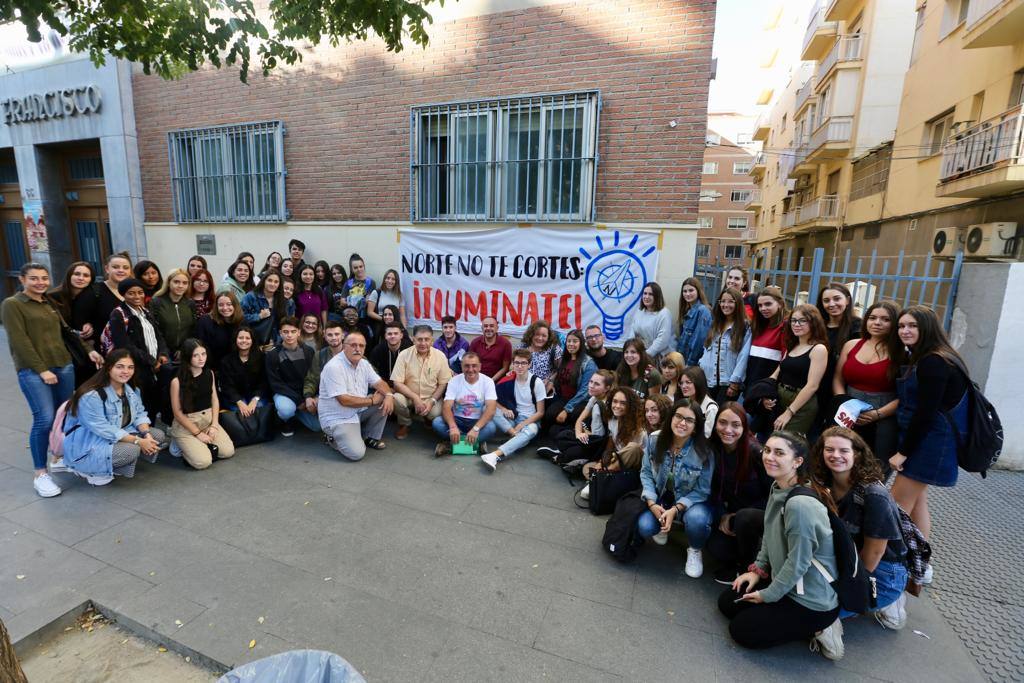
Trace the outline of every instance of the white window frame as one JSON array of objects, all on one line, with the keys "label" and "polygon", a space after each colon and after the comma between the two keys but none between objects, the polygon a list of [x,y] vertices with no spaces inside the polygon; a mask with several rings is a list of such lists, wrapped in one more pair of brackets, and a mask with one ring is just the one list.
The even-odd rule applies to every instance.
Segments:
[{"label": "white window frame", "polygon": [[707,243],[699,243],[696,245],[695,258],[710,258],[710,245]]},{"label": "white window frame", "polygon": [[718,174],[719,165],[718,162],[703,162],[702,175],[714,175]]},{"label": "white window frame", "polygon": [[[749,229],[750,218],[747,216],[730,216],[727,220],[727,229],[732,230],[745,230]],[[741,225],[734,224],[739,221],[743,221]]]},{"label": "white window frame", "polygon": [[704,202],[714,202],[720,196],[715,190],[705,189],[701,189],[699,196],[699,201]]},{"label": "white window frame", "polygon": [[[281,121],[257,122],[172,131],[168,133],[168,149],[174,218],[178,223],[279,223],[287,220],[283,142],[285,128]],[[243,142],[247,169],[235,169],[232,143]],[[243,198],[238,191],[247,188],[248,196]],[[210,173],[211,164],[216,165],[216,173]],[[253,211],[242,210],[247,203]],[[267,165],[269,153],[274,154]],[[257,138],[262,138],[262,144],[257,144]]]},{"label": "white window frame", "polygon": [[750,172],[753,166],[753,161],[744,161],[742,162],[733,162],[733,175],[749,175]]},{"label": "white window frame", "polygon": [[951,109],[926,122],[924,129],[924,137],[922,143],[922,151],[925,156],[933,156],[941,153],[944,146],[949,137],[955,117],[955,110]]},{"label": "white window frame", "polygon": [[[410,217],[415,222],[594,222],[600,96],[598,91],[581,91],[416,107],[412,110],[410,138],[413,154],[410,171],[411,198]],[[487,139],[486,158],[481,161],[461,161],[457,124],[460,119],[486,115]],[[469,212],[459,207],[459,180],[465,163],[484,164],[484,210]],[[570,155],[553,156],[548,132],[559,111],[572,112],[579,111],[580,149],[575,149],[575,134],[570,136],[573,149]],[[535,113],[540,118],[537,130],[526,130],[527,146],[532,148],[532,135],[537,134],[537,158],[519,159],[509,139],[513,116],[531,116]],[[548,206],[549,199],[555,196],[548,184],[567,161],[573,174],[577,171],[574,162],[579,163],[579,178],[568,180],[573,192],[579,190],[577,207]],[[445,160],[432,160],[426,154],[426,132],[431,122],[446,121],[447,151]],[[441,188],[435,189],[435,202],[428,194],[439,173],[447,173],[449,180],[445,192],[446,208],[440,202]],[[519,188],[517,171],[522,162],[527,164],[528,186]],[[535,198],[533,210],[521,210],[520,197]],[[528,208],[531,202],[521,204]]]},{"label": "white window frame", "polygon": [[752,195],[752,189],[738,189],[740,190],[733,189],[730,194],[730,201],[738,203],[746,203]]},{"label": "white window frame", "polygon": [[713,229],[713,216],[698,216],[698,223],[699,229]]}]

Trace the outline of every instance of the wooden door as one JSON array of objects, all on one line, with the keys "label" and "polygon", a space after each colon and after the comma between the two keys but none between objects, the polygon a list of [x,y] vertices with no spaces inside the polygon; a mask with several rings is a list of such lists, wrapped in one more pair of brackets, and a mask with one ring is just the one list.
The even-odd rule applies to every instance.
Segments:
[{"label": "wooden door", "polygon": [[0,264],[3,270],[3,293],[5,297],[11,295],[17,291],[19,286],[19,270],[23,264],[29,261],[30,258],[21,210],[0,210]]},{"label": "wooden door", "polygon": [[109,214],[105,208],[76,208],[69,208],[69,227],[73,243],[75,260],[85,261],[91,264],[96,274],[101,275],[103,263],[111,252],[111,248]]}]

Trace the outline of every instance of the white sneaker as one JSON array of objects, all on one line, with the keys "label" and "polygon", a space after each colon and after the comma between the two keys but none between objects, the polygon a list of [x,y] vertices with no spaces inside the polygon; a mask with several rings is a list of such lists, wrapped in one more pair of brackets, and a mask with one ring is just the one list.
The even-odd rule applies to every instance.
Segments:
[{"label": "white sneaker", "polygon": [[668,540],[668,532],[660,532],[651,537],[651,540],[655,543],[659,545],[666,545]]},{"label": "white sneaker", "polygon": [[928,585],[932,584],[933,580],[933,566],[929,563],[926,564],[922,580],[922,585]]},{"label": "white sneaker", "polygon": [[702,576],[703,572],[702,551],[697,549],[687,548],[687,554],[684,572],[691,578],[698,578]]},{"label": "white sneaker", "polygon": [[169,446],[168,450],[171,456],[178,458],[184,457],[180,447],[176,441],[172,440]]},{"label": "white sneaker", "polygon": [[826,658],[832,661],[839,661],[844,656],[843,627],[840,619],[837,618],[831,625],[814,636],[810,643],[810,650],[819,652]]},{"label": "white sneaker", "polygon": [[45,498],[54,497],[62,493],[62,489],[55,483],[49,473],[44,473],[34,478],[34,489],[38,495]]},{"label": "white sneaker", "polygon": [[49,473],[65,473],[70,471],[68,467],[65,465],[63,457],[60,457],[48,462],[48,468]]},{"label": "white sneaker", "polygon": [[281,436],[284,437],[292,437],[294,436],[294,432],[293,430],[289,428],[290,429],[283,429],[281,432]]},{"label": "white sneaker", "polygon": [[906,593],[902,593],[896,601],[881,609],[874,612],[874,617],[883,628],[898,630],[902,629],[906,624],[907,615],[906,612]]},{"label": "white sneaker", "polygon": [[103,486],[111,483],[115,478],[111,475],[95,476],[83,474],[79,472],[74,473],[85,479],[90,485],[97,486]]},{"label": "white sneaker", "polygon": [[496,471],[497,463],[498,465],[498,457],[496,453],[492,452],[487,452],[480,456],[482,461],[489,467],[492,472]]},{"label": "white sneaker", "polygon": [[585,500],[589,500],[589,483],[585,486],[584,486],[580,493],[581,499]]}]

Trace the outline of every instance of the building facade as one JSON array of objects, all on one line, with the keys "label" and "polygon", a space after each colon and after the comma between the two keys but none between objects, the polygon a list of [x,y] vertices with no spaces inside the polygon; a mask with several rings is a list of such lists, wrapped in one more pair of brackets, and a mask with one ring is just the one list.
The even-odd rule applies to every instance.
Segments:
[{"label": "building facade", "polygon": [[169,83],[136,72],[134,82],[148,248],[168,261],[185,262],[191,253],[206,251],[213,270],[223,270],[240,250],[253,251],[260,261],[270,250],[283,250],[291,236],[302,238],[310,248],[305,259],[347,263],[348,254],[359,251],[374,274],[397,263],[397,229],[411,225],[452,230],[494,225],[625,226],[663,228],[663,284],[670,293],[692,269],[705,132],[715,2],[501,0],[497,3],[469,0],[436,14],[429,46],[389,54],[378,40],[306,49],[301,63],[243,85],[233,70],[204,69]]},{"label": "building facade", "polygon": [[3,260],[5,295],[14,291],[18,267],[29,259],[49,264],[57,280],[72,261],[85,259],[97,269],[110,252],[126,250],[134,257],[146,253],[140,164],[137,149],[130,63],[112,59],[99,68],[85,58],[65,55],[59,59],[42,59],[23,68],[9,68],[0,78],[0,247]]},{"label": "building facade", "polygon": [[749,208],[759,202],[760,196],[755,194],[755,188],[750,174],[759,145],[750,138],[751,117],[733,113],[711,113],[704,156],[698,217],[697,264],[740,264],[747,257],[745,241],[750,238],[753,225],[753,213]]}]

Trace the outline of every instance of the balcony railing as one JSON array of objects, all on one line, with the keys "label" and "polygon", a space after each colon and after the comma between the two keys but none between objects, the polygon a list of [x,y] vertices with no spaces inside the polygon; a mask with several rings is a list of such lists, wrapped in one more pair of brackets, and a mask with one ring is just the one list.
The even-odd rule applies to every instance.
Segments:
[{"label": "balcony railing", "polygon": [[750,191],[750,194],[745,203],[746,207],[757,206],[762,205],[763,199],[763,191],[760,189],[755,189]]},{"label": "balcony railing", "polygon": [[828,22],[825,20],[826,10],[826,4],[820,0],[809,15],[808,24],[802,46],[802,52],[806,52],[809,46],[819,31],[835,33],[838,29],[838,22]]},{"label": "balcony railing", "polygon": [[807,149],[809,154],[826,144],[835,143],[845,143],[851,141],[853,116],[833,116],[826,119],[812,134]]},{"label": "balcony railing", "polygon": [[956,178],[986,171],[998,166],[1020,164],[1024,163],[1024,105],[1019,105],[998,116],[980,123],[954,136],[944,145],[940,177],[940,182],[947,182]]},{"label": "balcony railing", "polygon": [[838,195],[824,195],[790,211],[783,215],[782,225],[783,229],[790,228],[812,222],[836,221],[840,214],[841,202]]},{"label": "balcony railing", "polygon": [[860,61],[862,58],[863,46],[865,38],[864,34],[844,35],[837,41],[828,54],[819,64],[816,70],[815,77],[816,85],[821,84],[829,72],[840,62]]},{"label": "balcony railing", "polygon": [[795,111],[799,112],[810,96],[812,96],[814,92],[817,80],[812,76],[797,90],[795,98]]}]

